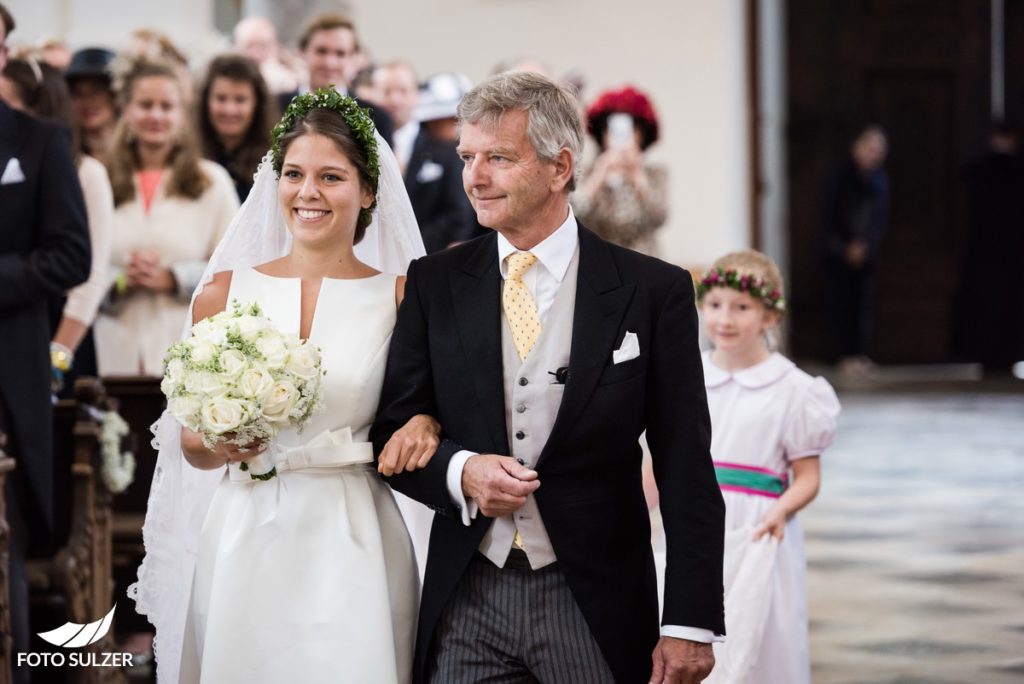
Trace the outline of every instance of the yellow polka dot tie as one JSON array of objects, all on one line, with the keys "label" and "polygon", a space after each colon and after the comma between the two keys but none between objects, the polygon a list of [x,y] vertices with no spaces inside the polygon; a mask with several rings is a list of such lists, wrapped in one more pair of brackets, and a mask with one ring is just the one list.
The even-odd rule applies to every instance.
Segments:
[{"label": "yellow polka dot tie", "polygon": [[507,318],[515,347],[521,360],[525,360],[541,334],[541,323],[534,300],[522,277],[525,273],[536,261],[537,257],[529,252],[517,252],[507,256],[507,272],[502,297],[503,308]]}]

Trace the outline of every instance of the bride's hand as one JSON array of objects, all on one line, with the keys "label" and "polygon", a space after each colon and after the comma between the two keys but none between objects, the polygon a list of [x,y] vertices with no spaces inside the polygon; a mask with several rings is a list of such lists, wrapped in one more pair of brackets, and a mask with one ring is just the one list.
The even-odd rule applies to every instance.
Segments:
[{"label": "bride's hand", "polygon": [[[204,445],[200,434],[183,427],[181,431],[181,447],[187,461],[194,467],[205,470],[220,468],[229,463],[241,461],[254,457],[266,449],[269,444],[262,442],[258,442],[243,446],[227,443],[223,440],[216,442],[212,448],[208,448]],[[224,439],[231,439],[233,435],[227,434]]]},{"label": "bride's hand", "polygon": [[245,461],[254,457],[266,450],[268,446],[267,442],[255,441],[245,445],[239,445],[222,441],[218,441],[215,446],[214,451],[218,456],[222,456],[228,464],[229,463]]},{"label": "bride's hand", "polygon": [[418,468],[423,468],[429,463],[439,444],[440,424],[430,416],[420,414],[413,417],[401,428],[394,433],[381,452],[378,462],[378,471],[386,477],[404,471],[410,472]]}]

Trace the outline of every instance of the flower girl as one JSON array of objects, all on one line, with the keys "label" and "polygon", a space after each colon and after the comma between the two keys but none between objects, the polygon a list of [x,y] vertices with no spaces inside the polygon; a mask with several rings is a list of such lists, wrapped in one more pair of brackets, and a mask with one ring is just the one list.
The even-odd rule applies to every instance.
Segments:
[{"label": "flower girl", "polygon": [[805,565],[802,532],[795,515],[816,497],[820,480],[819,456],[833,441],[840,405],[831,387],[823,378],[813,378],[771,348],[769,341],[785,312],[782,278],[775,263],[756,251],[742,251],[721,257],[698,285],[697,294],[705,328],[713,348],[702,356],[713,435],[711,451],[727,508],[725,564],[727,641],[715,645],[716,667],[707,682],[783,682],[795,684],[810,683]]}]

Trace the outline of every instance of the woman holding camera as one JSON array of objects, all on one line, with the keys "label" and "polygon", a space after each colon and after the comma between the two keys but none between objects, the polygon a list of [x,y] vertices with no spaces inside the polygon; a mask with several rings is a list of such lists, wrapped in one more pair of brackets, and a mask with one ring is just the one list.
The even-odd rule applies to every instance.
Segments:
[{"label": "woman holding camera", "polygon": [[646,162],[645,152],[658,138],[658,120],[648,95],[630,86],[624,88],[603,92],[587,111],[588,130],[599,145],[600,152],[591,167],[586,170],[582,184],[573,199],[573,208],[578,219],[608,241],[649,254],[655,253],[654,233],[667,219],[667,173],[665,168]]}]

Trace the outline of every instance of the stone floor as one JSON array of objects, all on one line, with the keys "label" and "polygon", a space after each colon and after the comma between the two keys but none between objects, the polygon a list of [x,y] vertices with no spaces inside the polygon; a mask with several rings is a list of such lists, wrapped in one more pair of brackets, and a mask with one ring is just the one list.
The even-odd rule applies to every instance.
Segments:
[{"label": "stone floor", "polygon": [[839,390],[844,409],[837,442],[824,458],[822,489],[818,498],[801,515],[807,538],[813,671],[815,684],[891,684],[973,682],[1000,684],[1024,680],[1024,383],[916,382],[912,379]]}]

